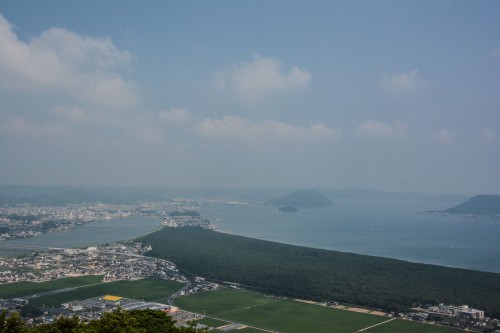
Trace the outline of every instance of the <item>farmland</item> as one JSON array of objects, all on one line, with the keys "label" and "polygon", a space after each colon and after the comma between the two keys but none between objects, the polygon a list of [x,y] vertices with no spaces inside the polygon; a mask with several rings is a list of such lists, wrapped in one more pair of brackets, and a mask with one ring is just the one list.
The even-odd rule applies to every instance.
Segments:
[{"label": "farmland", "polygon": [[102,276],[89,275],[87,276],[71,277],[44,282],[39,283],[35,282],[20,282],[4,284],[0,284],[0,297],[4,298],[23,297],[45,292],[67,288],[73,288],[102,282]]},{"label": "farmland", "polygon": [[38,293],[67,288],[74,288],[76,289],[49,295],[45,295],[30,299],[31,303],[37,306],[54,307],[59,307],[61,303],[109,294],[115,294],[124,297],[135,299],[167,303],[167,297],[180,288],[182,284],[176,282],[153,279],[145,279],[130,281],[120,281],[101,283],[101,277],[95,276],[86,277],[70,278],[61,279],[53,281],[38,283],[33,283],[23,282],[0,285],[0,297],[18,297],[29,296]]},{"label": "farmland", "polygon": [[[352,312],[314,304],[309,304],[291,299],[266,296],[261,294],[227,289],[221,289],[216,291],[195,294],[177,299],[177,303],[182,309],[208,315],[200,323],[217,327],[235,322],[250,326],[237,332],[262,332],[261,328],[289,333],[313,331],[318,333],[327,332],[352,333],[364,329],[368,333],[452,333],[463,332],[455,329],[390,318],[363,313]],[[167,296],[178,290],[182,285],[176,282],[153,279],[145,279],[130,281],[120,281],[101,283],[101,276],[85,276],[81,277],[68,278],[40,283],[33,283],[23,282],[0,285],[0,297],[19,297],[42,294],[30,300],[35,306],[59,307],[61,303],[109,294],[113,294],[129,298],[167,303]],[[60,293],[48,294],[43,293],[68,288],[72,288]]]},{"label": "farmland", "polygon": [[336,309],[329,307],[303,303],[294,300],[265,296],[260,294],[224,289],[217,291],[197,294],[180,298],[176,302],[182,309],[202,313],[220,320],[228,320],[255,327],[248,332],[256,332],[256,328],[268,329],[290,333],[314,331],[319,333],[324,332],[352,333],[373,326],[363,332],[372,333],[380,332],[409,333],[455,333],[463,331],[450,328],[435,326],[397,319],[391,321],[391,318]]}]

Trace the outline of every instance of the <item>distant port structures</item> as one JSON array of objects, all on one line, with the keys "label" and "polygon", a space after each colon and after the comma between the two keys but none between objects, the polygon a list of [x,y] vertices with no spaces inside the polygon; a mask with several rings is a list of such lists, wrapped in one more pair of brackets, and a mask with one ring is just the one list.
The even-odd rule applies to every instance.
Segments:
[{"label": "distant port structures", "polygon": [[201,227],[205,229],[213,230],[215,227],[209,220],[201,218],[199,213],[195,211],[189,210],[179,210],[177,211],[171,212],[164,215],[161,225],[165,227]]}]

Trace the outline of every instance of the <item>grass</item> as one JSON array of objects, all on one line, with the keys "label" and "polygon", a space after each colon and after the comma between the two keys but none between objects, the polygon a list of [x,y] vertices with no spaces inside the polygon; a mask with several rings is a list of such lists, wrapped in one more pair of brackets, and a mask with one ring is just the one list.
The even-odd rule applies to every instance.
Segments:
[{"label": "grass", "polygon": [[198,323],[206,325],[212,327],[216,328],[222,326],[229,324],[230,324],[230,322],[218,320],[216,319],[206,317],[202,319],[197,321]]},{"label": "grass", "polygon": [[370,329],[363,332],[370,333],[459,333],[465,331],[452,328],[445,327],[426,324],[404,320],[396,320]]},{"label": "grass", "polygon": [[[177,304],[183,309],[195,312],[208,314],[221,320],[205,318],[198,322],[215,327],[227,324],[224,320],[237,322],[252,326],[280,331],[289,333],[313,331],[319,333],[327,332],[346,333],[352,333],[362,329],[388,320],[388,318],[336,309],[253,293],[226,289],[221,289],[216,291],[203,293],[182,297],[177,300]],[[66,278],[40,283],[22,282],[0,285],[0,297],[6,298],[21,297],[49,291],[67,288],[78,288],[75,290],[31,299],[31,303],[37,306],[59,307],[61,303],[109,294],[135,299],[167,303],[167,296],[178,290],[182,285],[177,282],[154,279],[144,279],[132,281],[120,281],[105,283],[101,283],[102,276],[81,276],[83,277]],[[367,333],[455,333],[464,331],[455,329],[424,324],[397,319],[363,331]],[[262,332],[254,328],[245,328],[238,332]]]},{"label": "grass", "polygon": [[33,295],[38,293],[67,288],[72,288],[80,286],[93,284],[102,282],[102,276],[95,276],[91,275],[89,276],[85,276],[65,278],[44,282],[37,283],[35,282],[21,282],[2,284],[0,286],[0,298],[7,298],[24,297]]},{"label": "grass", "polygon": [[88,286],[81,287],[76,290],[58,294],[50,295],[32,299],[31,301],[35,306],[58,307],[62,303],[110,294],[128,298],[149,301],[153,301],[161,303],[167,303],[167,297],[182,287],[182,284],[177,282],[154,279],[142,279],[131,281],[119,281],[104,283]]},{"label": "grass", "polygon": [[247,328],[240,329],[236,332],[241,333],[261,333],[264,331],[256,329],[249,327],[245,327]]},{"label": "grass", "polygon": [[[199,313],[207,312],[205,314],[224,320],[229,320],[247,325],[290,333],[308,332],[325,333],[329,332],[344,333],[351,333],[389,320],[389,318],[367,314],[359,313],[299,302],[293,300],[269,297],[260,294],[224,289],[192,295],[180,298],[175,302],[183,309]],[[370,333],[442,333],[463,332],[459,330],[407,321],[397,319],[374,327],[363,332]],[[247,332],[257,332],[257,330],[248,328]]]},{"label": "grass", "polygon": [[205,310],[207,314],[218,318],[230,320],[257,327],[265,328],[288,332],[306,332],[314,328],[314,332],[352,332],[362,328],[376,324],[385,320],[387,318],[344,311],[277,298],[268,297],[258,294],[223,289],[214,292],[204,293],[178,299],[177,304],[184,309],[201,313]]}]

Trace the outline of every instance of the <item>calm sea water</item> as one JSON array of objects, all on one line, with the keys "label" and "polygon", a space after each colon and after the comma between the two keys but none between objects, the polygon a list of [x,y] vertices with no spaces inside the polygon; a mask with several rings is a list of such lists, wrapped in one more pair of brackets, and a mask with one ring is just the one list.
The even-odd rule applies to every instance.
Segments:
[{"label": "calm sea water", "polygon": [[[105,221],[93,222],[77,228],[66,231],[59,231],[43,234],[37,237],[4,241],[0,241],[0,247],[6,245],[52,247],[81,247],[107,243],[117,241],[126,240],[150,233],[160,228],[161,219],[157,218],[133,217],[129,218],[122,218]],[[30,252],[25,250],[0,249],[0,256],[16,255],[21,253]]]},{"label": "calm sea water", "polygon": [[410,261],[500,273],[500,218],[486,218],[420,214],[424,211],[443,209],[456,205],[451,203],[405,200],[336,200],[334,207],[304,210],[291,214],[278,212],[276,208],[271,206],[208,206],[201,209],[201,214],[212,221],[218,230],[233,234],[297,245],[400,259]]},{"label": "calm sea water", "polygon": [[[291,214],[281,213],[273,206],[235,206],[221,205],[203,206],[200,211],[202,217],[210,219],[218,230],[233,234],[297,245],[400,259],[415,262],[426,263],[500,273],[500,218],[485,218],[436,215],[427,215],[418,212],[444,209],[458,204],[453,203],[411,200],[343,200],[337,199],[334,207],[304,210]],[[73,230],[49,233],[34,238],[5,241],[0,241],[0,245],[38,246],[45,247],[81,247],[134,238],[154,231],[159,228],[160,219],[138,217],[119,219],[103,222],[94,222]],[[0,256],[18,254],[18,251],[0,249]]]}]

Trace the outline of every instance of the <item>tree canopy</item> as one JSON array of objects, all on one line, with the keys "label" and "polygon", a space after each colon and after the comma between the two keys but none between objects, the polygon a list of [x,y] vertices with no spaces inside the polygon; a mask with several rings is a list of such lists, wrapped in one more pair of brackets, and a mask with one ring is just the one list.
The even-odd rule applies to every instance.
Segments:
[{"label": "tree canopy", "polygon": [[173,320],[163,312],[158,310],[141,310],[127,311],[120,309],[113,312],[105,313],[101,319],[93,320],[88,323],[83,322],[77,317],[60,317],[51,323],[34,326],[27,326],[17,312],[9,316],[4,310],[0,315],[0,333],[196,333],[207,332],[207,329],[197,329],[192,325],[185,327],[176,327]]},{"label": "tree canopy", "polygon": [[460,305],[466,304],[472,307],[484,310],[487,315],[495,317],[500,316],[500,274],[414,263],[399,260],[296,246],[226,234],[200,228],[166,228],[142,237],[139,241],[152,245],[152,250],[148,255],[173,261],[184,274],[199,275],[216,282],[229,281],[252,287],[264,292],[283,296],[321,301],[334,301],[384,309],[388,311],[397,311],[420,304],[432,304],[443,303]]}]

